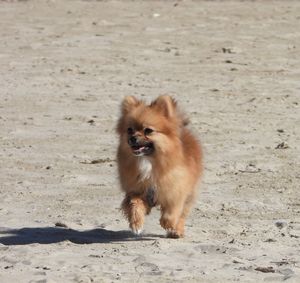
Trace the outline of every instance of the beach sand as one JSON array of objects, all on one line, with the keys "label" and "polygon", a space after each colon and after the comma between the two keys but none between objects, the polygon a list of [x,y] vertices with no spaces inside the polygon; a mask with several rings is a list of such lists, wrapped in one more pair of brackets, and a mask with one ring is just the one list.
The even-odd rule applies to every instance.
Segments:
[{"label": "beach sand", "polygon": [[[230,282],[300,282],[300,74],[300,1],[57,1],[0,1],[0,194],[0,282]],[[205,170],[196,204],[188,220],[185,239],[167,239],[159,223],[159,209],[147,217],[143,235],[137,238],[132,235],[119,209],[123,196],[118,183],[116,156],[118,140],[115,130],[121,100],[126,95],[134,95],[148,101],[162,94],[172,94],[190,117],[192,129],[203,145],[205,157]]]}]

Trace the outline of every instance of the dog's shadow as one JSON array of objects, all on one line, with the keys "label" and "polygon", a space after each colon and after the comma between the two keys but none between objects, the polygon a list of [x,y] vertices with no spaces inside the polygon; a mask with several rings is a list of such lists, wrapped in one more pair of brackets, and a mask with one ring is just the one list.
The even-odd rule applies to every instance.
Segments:
[{"label": "dog's shadow", "polygon": [[113,231],[100,228],[90,230],[82,231],[67,228],[53,227],[44,227],[30,228],[26,227],[19,229],[10,229],[0,228],[0,244],[7,245],[27,245],[36,243],[41,244],[50,244],[57,243],[65,241],[69,241],[76,244],[110,243],[112,242],[135,241],[144,241],[153,240],[160,236],[150,235],[144,235],[136,237],[129,231]]}]

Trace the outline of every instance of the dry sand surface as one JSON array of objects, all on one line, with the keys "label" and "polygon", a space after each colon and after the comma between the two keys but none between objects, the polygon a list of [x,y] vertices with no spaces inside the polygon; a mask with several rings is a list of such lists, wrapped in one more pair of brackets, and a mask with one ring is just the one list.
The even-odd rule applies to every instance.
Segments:
[{"label": "dry sand surface", "polygon": [[[0,282],[234,282],[300,282],[300,98],[300,1],[61,1],[8,1],[0,1],[0,153],[1,157],[0,186]],[[134,95],[149,100],[163,93],[172,94],[189,114],[192,128],[202,142],[205,154],[205,173],[198,199],[187,223],[186,238],[177,240],[167,239],[159,223],[159,210],[154,211],[147,219],[143,236],[138,239],[132,236],[119,208],[122,197],[118,183],[115,158],[117,142],[115,126],[119,113],[119,105],[124,95]]]}]

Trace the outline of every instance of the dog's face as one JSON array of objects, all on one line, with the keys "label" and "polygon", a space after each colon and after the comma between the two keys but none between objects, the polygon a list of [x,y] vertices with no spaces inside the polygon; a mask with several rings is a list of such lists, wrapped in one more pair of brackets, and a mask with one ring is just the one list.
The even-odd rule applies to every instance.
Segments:
[{"label": "dog's face", "polygon": [[127,132],[128,137],[127,138],[128,144],[131,148],[134,155],[138,156],[151,155],[155,150],[154,142],[151,139],[151,133],[153,136],[154,132],[154,129],[149,127],[144,128],[144,125],[139,125],[136,121],[131,124],[133,125],[128,125]]},{"label": "dog's face", "polygon": [[162,96],[157,99],[148,105],[132,96],[130,96],[125,98],[122,104],[122,115],[119,121],[117,130],[121,138],[121,143],[125,143],[133,155],[138,156],[147,156],[152,157],[158,154],[174,151],[174,144],[178,136],[179,129],[184,122],[178,114],[176,110],[176,103],[170,96]]}]

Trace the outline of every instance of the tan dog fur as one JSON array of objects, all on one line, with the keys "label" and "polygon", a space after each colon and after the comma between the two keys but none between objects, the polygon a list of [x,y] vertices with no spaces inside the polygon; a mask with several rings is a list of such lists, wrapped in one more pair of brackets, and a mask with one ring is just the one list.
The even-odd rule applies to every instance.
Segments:
[{"label": "tan dog fur", "polygon": [[[202,171],[202,151],[199,143],[186,126],[188,122],[184,115],[180,112],[174,99],[166,95],[159,97],[149,105],[148,105],[132,96],[125,97],[121,107],[121,116],[118,123],[117,129],[120,139],[117,157],[121,188],[125,193],[125,197],[122,203],[122,209],[133,232],[138,233],[142,230],[145,215],[150,213],[152,206],[159,205],[161,210],[160,225],[167,230],[168,236],[174,238],[183,237],[185,222],[196,196],[196,186]],[[128,144],[129,132],[142,143],[151,143],[154,147],[154,152],[144,156],[134,156],[132,147]],[[152,132],[148,134],[145,130],[150,128]],[[149,194],[153,194],[152,199],[149,202]]]}]

